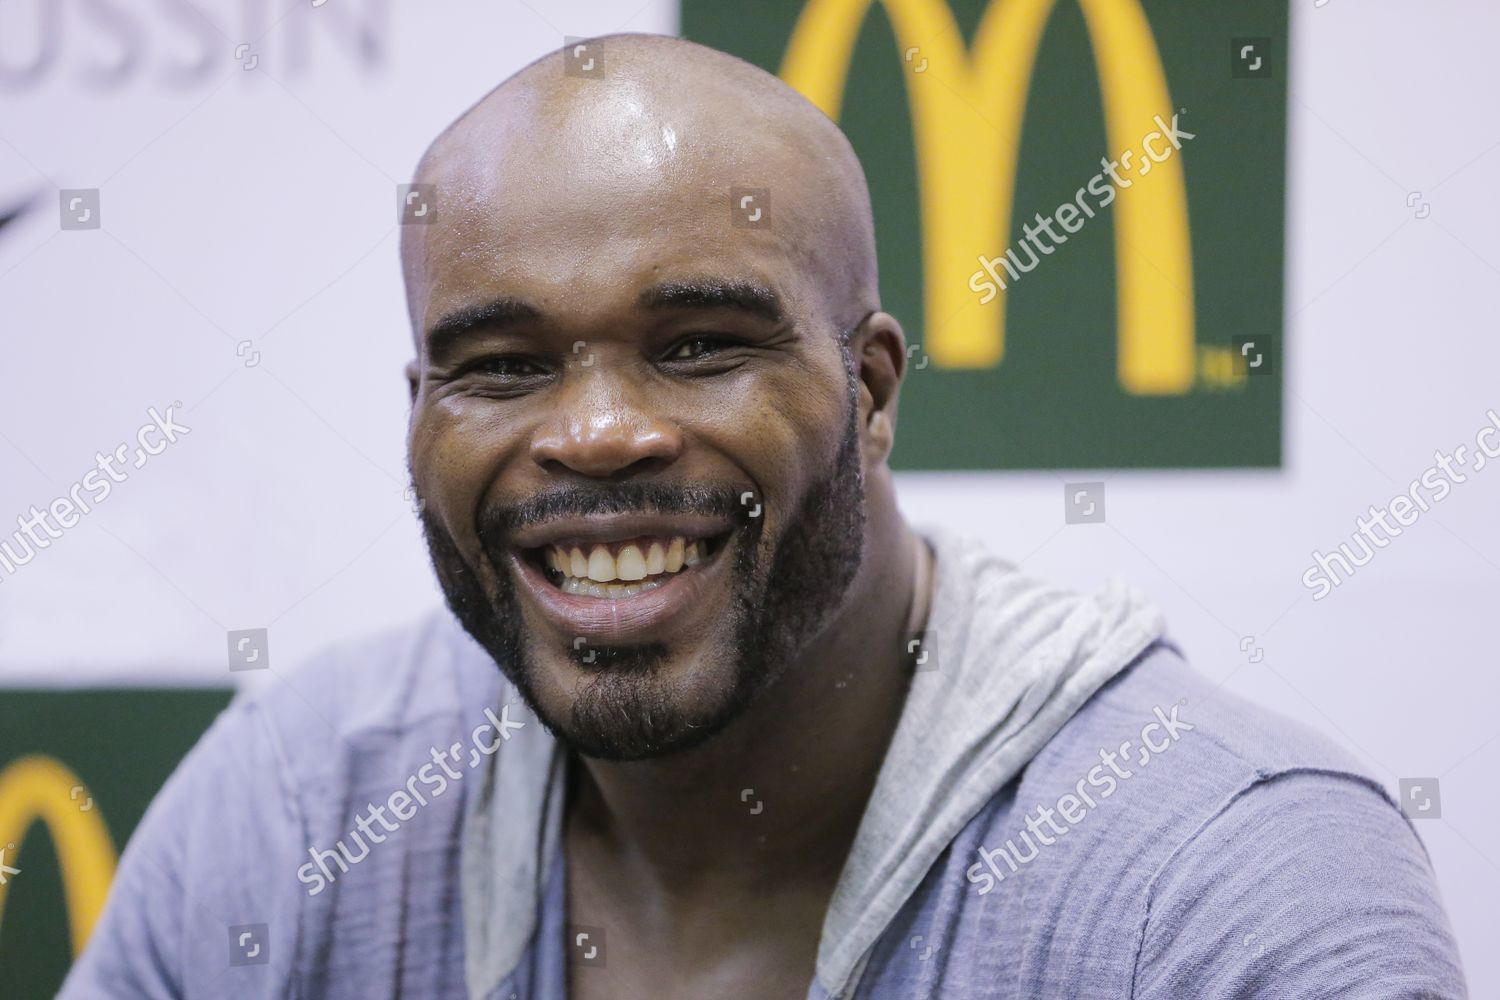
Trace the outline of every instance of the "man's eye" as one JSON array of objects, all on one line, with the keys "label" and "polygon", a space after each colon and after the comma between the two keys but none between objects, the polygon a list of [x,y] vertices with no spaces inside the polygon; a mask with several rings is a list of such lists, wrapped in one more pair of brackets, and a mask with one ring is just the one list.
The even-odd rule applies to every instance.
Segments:
[{"label": "man's eye", "polygon": [[690,338],[681,342],[669,352],[666,360],[673,361],[693,360],[713,355],[730,345],[730,341],[722,337],[703,335]]},{"label": "man's eye", "polygon": [[527,359],[513,356],[498,356],[485,359],[475,364],[471,370],[483,374],[506,378],[520,378],[546,374],[545,370]]}]

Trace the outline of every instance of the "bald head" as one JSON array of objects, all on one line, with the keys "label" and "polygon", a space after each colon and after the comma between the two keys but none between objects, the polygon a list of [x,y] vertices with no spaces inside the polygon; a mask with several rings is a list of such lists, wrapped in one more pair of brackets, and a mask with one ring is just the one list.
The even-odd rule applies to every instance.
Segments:
[{"label": "bald head", "polygon": [[[651,235],[670,237],[675,224],[685,252],[707,237],[758,242],[765,251],[783,254],[808,280],[800,293],[821,299],[805,303],[844,330],[878,307],[876,254],[868,192],[860,163],[839,127],[782,80],[734,56],[671,36],[621,34],[588,42],[603,68],[601,75],[568,75],[562,52],[544,55],[500,84],[459,117],[431,144],[419,163],[416,181],[437,186],[438,224],[403,226],[402,259],[413,326],[419,337],[431,320],[441,255],[518,257],[555,252],[592,259],[604,246],[639,245]],[[765,191],[747,206],[747,216],[760,207],[760,228],[733,226],[731,190]],[[701,217],[698,225],[680,225],[693,215]]]}]

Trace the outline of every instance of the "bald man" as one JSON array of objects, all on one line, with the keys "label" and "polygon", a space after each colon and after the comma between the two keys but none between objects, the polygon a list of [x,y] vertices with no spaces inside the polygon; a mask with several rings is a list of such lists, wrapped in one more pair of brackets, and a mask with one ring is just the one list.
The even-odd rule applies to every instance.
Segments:
[{"label": "bald man", "polygon": [[569,75],[557,53],[511,76],[444,132],[422,158],[417,179],[437,207],[429,223],[403,229],[402,258],[413,330],[409,461],[432,561],[452,613],[322,657],[282,685],[235,700],[162,790],[127,850],[107,910],[62,996],[697,1000],[701,998],[1454,997],[1464,993],[1457,957],[1421,843],[1379,784],[1326,741],[1209,686],[1180,660],[1154,607],[1124,586],[1087,596],[1036,582],[951,528],[912,529],[901,517],[888,467],[907,348],[899,322],[880,308],[870,205],[859,163],[836,125],[773,77],[730,56],[669,37],[609,36],[603,77]]}]

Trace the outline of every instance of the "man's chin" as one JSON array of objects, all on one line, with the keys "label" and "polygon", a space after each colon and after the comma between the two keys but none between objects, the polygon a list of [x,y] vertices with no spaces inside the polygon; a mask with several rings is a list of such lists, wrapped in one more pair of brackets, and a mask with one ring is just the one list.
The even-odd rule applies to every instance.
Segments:
[{"label": "man's chin", "polygon": [[746,708],[756,689],[752,677],[745,676],[751,665],[710,655],[673,654],[662,646],[652,644],[580,650],[570,657],[528,657],[520,676],[512,678],[542,723],[567,747],[583,756],[612,761],[631,761],[665,757],[697,747],[727,727]]}]

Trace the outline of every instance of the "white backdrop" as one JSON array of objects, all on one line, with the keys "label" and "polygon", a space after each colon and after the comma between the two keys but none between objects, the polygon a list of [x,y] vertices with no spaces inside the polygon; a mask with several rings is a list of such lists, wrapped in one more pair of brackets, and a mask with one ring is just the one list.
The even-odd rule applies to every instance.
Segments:
[{"label": "white backdrop", "polygon": [[[428,139],[491,84],[569,35],[676,30],[675,4],[459,2],[207,0],[124,3],[23,0],[0,5],[0,212],[31,196],[33,208],[0,235],[0,523],[52,501],[169,403],[190,429],[13,576],[0,569],[0,685],[226,685],[250,675],[226,671],[225,630],[267,626],[273,665],[290,665],[329,642],[423,614],[439,600],[404,492],[405,389],[400,370],[410,351],[396,255],[396,194]],[[1293,11],[1287,283],[1286,468],[1274,472],[903,475],[900,494],[912,520],[961,523],[1033,572],[1092,588],[1119,573],[1147,588],[1167,607],[1173,632],[1200,669],[1233,690],[1308,722],[1348,747],[1394,790],[1400,777],[1439,777],[1443,815],[1418,824],[1435,862],[1476,996],[1500,996],[1500,958],[1492,944],[1500,886],[1499,671],[1491,627],[1500,611],[1500,467],[1474,475],[1326,599],[1315,603],[1300,581],[1311,550],[1335,549],[1371,504],[1384,504],[1433,463],[1433,450],[1468,444],[1500,401],[1500,216],[1492,183],[1500,164],[1498,8],[1481,0],[1443,4],[1296,0]],[[1062,482],[1106,479],[1107,524],[1063,526]],[[58,189],[100,188],[100,230],[59,232]]]}]

